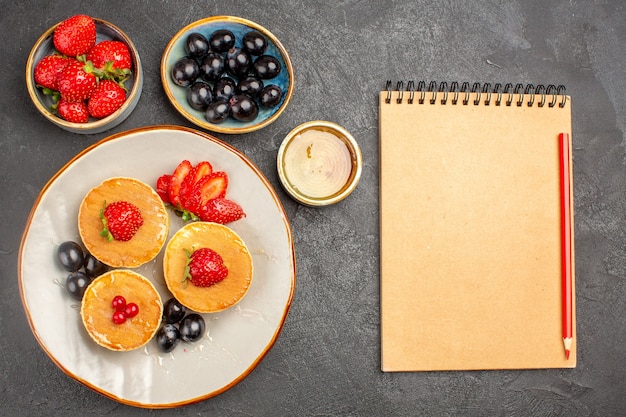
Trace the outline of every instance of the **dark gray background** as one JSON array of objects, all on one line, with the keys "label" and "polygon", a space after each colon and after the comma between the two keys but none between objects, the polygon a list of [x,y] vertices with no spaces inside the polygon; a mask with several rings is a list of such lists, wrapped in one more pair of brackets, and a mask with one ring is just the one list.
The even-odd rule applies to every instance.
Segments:
[{"label": "dark gray background", "polygon": [[[626,236],[625,232],[626,44],[626,12],[623,0],[521,1],[464,1],[460,0],[412,1],[148,1],[1,1],[2,73],[0,80],[0,194],[2,201],[0,220],[0,414],[14,416],[195,415],[326,415],[377,416],[404,415],[609,416],[626,415]],[[79,151],[114,132],[155,124],[191,125],[169,104],[160,83],[159,62],[168,40],[185,24],[211,15],[235,15],[251,19],[273,31],[290,53],[295,70],[296,87],[292,102],[278,121],[260,131],[240,136],[215,135],[248,154],[276,187],[292,224],[298,263],[297,286],[291,311],[277,343],[258,367],[241,383],[215,398],[171,411],[137,409],[111,401],[63,374],[41,349],[30,331],[20,299],[17,278],[18,247],[30,208],[47,180]],[[380,371],[379,328],[378,140],[377,93],[388,79],[565,84],[573,102],[573,122],[578,339],[578,368],[571,370],[554,370],[385,374]],[[33,44],[48,27],[76,13],[86,13],[112,22],[128,33],[141,53],[145,74],[144,90],[137,108],[125,122],[109,132],[86,136],[67,133],[46,121],[29,101],[24,82],[25,61]],[[338,122],[354,134],[362,149],[365,164],[360,184],[352,195],[334,207],[318,208],[301,207],[285,195],[278,182],[275,159],[281,140],[294,126],[314,118]]]}]

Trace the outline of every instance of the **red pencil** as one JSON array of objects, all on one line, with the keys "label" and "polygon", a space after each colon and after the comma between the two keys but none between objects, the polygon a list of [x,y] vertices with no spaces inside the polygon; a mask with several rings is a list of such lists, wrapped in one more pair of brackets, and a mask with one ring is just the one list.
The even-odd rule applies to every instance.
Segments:
[{"label": "red pencil", "polygon": [[560,162],[561,194],[561,231],[562,267],[562,333],[566,359],[569,359],[571,349],[573,333],[572,306],[572,241],[571,232],[571,209],[570,192],[571,188],[570,175],[570,155],[569,134],[565,133],[559,134]]}]

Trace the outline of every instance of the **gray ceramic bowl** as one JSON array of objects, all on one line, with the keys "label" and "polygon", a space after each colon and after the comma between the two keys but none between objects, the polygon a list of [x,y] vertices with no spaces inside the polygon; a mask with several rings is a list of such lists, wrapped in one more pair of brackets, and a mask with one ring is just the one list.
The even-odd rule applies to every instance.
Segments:
[{"label": "gray ceramic bowl", "polygon": [[[230,16],[213,16],[192,23],[183,28],[171,39],[164,52],[161,63],[161,78],[164,89],[171,103],[189,121],[202,128],[215,132],[231,134],[247,133],[263,128],[277,119],[287,107],[294,90],[294,77],[292,63],[286,50],[277,38],[265,28],[253,22],[242,18]],[[241,46],[241,40],[244,34],[253,30],[257,31],[264,35],[268,44],[266,53],[277,58],[282,67],[280,75],[266,82],[278,85],[282,90],[283,94],[278,105],[272,108],[259,108],[259,113],[254,121],[244,122],[230,118],[222,123],[216,124],[208,122],[203,112],[192,108],[187,101],[187,88],[176,85],[171,78],[171,71],[173,66],[178,60],[186,55],[185,46],[185,41],[188,35],[194,32],[200,33],[208,38],[215,31],[220,29],[227,29],[233,32],[237,40],[234,46]]]},{"label": "gray ceramic bowl", "polygon": [[138,51],[128,36],[116,26],[104,20],[94,18],[97,35],[97,42],[105,40],[116,40],[124,42],[129,48],[133,62],[133,75],[124,83],[128,90],[126,102],[116,112],[102,119],[91,119],[86,123],[74,123],[63,120],[51,111],[52,99],[48,96],[44,95],[41,89],[37,88],[34,78],[34,69],[37,63],[45,56],[51,54],[55,51],[52,38],[54,31],[58,24],[48,29],[37,41],[31,51],[27,61],[26,70],[26,83],[29,94],[38,111],[48,120],[58,126],[70,132],[82,134],[94,134],[108,130],[116,126],[126,119],[134,109],[140,97],[143,84],[143,71]]}]

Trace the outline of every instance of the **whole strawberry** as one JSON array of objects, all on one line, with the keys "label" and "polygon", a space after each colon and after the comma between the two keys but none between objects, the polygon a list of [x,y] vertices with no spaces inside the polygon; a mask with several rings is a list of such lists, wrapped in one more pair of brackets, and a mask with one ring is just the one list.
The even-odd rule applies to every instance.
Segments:
[{"label": "whole strawberry", "polygon": [[208,287],[220,282],[228,276],[228,270],[224,263],[222,257],[216,252],[209,248],[200,248],[192,252],[186,251],[188,258],[185,274],[184,281],[189,280],[197,287]]},{"label": "whole strawberry", "polygon": [[53,38],[53,42],[56,49],[63,54],[69,57],[74,57],[85,54],[96,44],[96,26],[94,20],[89,16],[80,14],[71,17],[61,22],[54,31]]},{"label": "whole strawberry", "polygon": [[89,114],[93,117],[98,118],[102,118],[108,116],[113,113],[122,106],[126,99],[126,91],[118,84],[111,80],[101,80],[89,98],[88,105]]},{"label": "whole strawberry", "polygon": [[58,91],[67,101],[83,101],[88,99],[96,88],[98,83],[96,75],[93,72],[90,64],[81,62],[75,59],[71,59],[69,64],[57,75]]},{"label": "whole strawberry", "polygon": [[143,224],[143,219],[139,210],[135,205],[126,201],[118,201],[107,205],[105,201],[100,217],[104,227],[100,234],[109,241],[115,240],[120,241],[129,241]]},{"label": "whole strawberry", "polygon": [[241,207],[233,201],[226,198],[221,197],[209,200],[206,204],[202,206],[197,214],[200,219],[204,221],[222,224],[226,224],[240,219],[245,217],[245,213]]},{"label": "whole strawberry", "polygon": [[126,44],[120,41],[112,40],[104,40],[93,46],[89,51],[87,55],[87,60],[91,61],[95,68],[104,69],[107,67],[107,63],[110,63],[111,69],[128,70],[128,71],[132,70],[132,60],[130,52]]},{"label": "whole strawberry", "polygon": [[85,123],[89,121],[89,115],[87,105],[85,101],[71,102],[68,101],[64,98],[62,96],[56,106],[56,110],[59,116],[63,119],[70,122],[77,123]]},{"label": "whole strawberry", "polygon": [[57,92],[58,88],[57,75],[70,63],[69,59],[61,55],[54,54],[52,55],[48,55],[41,59],[36,65],[34,71],[34,78],[37,85]]}]

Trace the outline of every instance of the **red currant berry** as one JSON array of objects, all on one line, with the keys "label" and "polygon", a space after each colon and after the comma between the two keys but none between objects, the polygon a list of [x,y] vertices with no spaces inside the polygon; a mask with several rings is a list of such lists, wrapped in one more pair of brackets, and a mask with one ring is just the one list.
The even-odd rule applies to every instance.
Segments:
[{"label": "red currant berry", "polygon": [[138,314],[139,310],[138,305],[134,303],[130,303],[128,304],[127,304],[124,310],[124,312],[127,318],[131,318],[134,317]]},{"label": "red currant berry", "polygon": [[125,309],[126,305],[126,301],[124,297],[120,295],[118,295],[113,298],[112,303],[112,307],[117,311],[122,311]]},{"label": "red currant berry", "polygon": [[123,312],[125,311],[115,311],[113,315],[112,319],[115,324],[123,324],[126,320],[126,314]]}]

